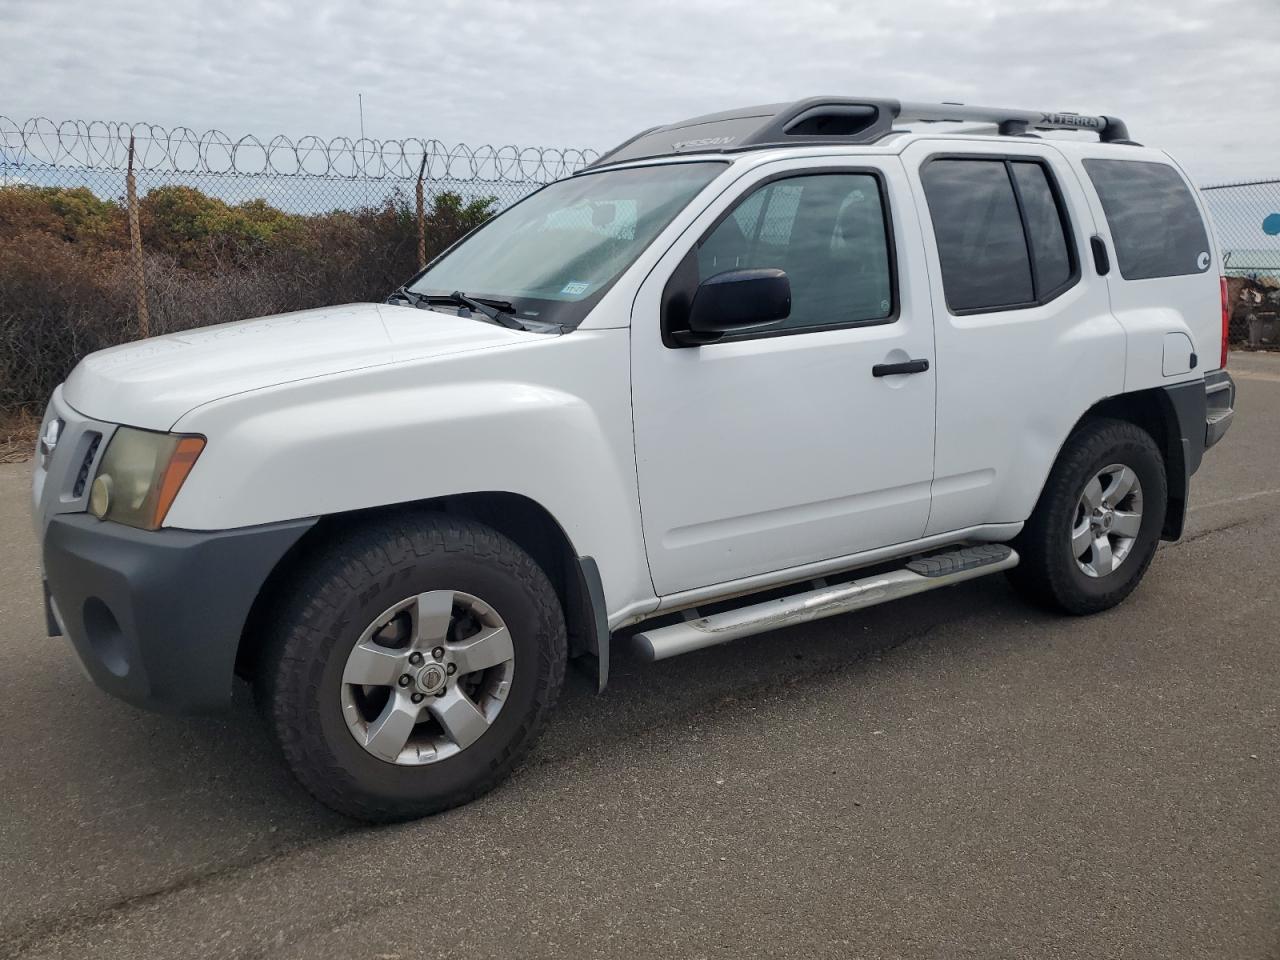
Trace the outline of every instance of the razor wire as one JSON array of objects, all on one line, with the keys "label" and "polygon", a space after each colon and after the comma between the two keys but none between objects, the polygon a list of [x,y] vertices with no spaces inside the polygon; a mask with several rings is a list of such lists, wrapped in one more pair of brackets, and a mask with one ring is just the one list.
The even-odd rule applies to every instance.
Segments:
[{"label": "razor wire", "polygon": [[483,183],[527,182],[540,184],[572,174],[599,157],[598,152],[590,149],[453,144],[425,138],[387,139],[305,136],[294,139],[281,134],[266,139],[250,134],[234,138],[218,129],[199,132],[187,127],[166,128],[155,124],[100,121],[55,121],[41,117],[19,122],[0,114],[0,163],[12,167],[62,167],[85,170],[124,171],[130,138],[135,141],[134,170],[138,173],[357,179],[440,180]]}]

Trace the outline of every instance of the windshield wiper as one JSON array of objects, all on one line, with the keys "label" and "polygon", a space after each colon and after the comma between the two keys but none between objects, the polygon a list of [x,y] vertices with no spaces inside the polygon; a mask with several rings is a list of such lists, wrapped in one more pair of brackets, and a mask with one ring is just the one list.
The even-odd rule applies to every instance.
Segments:
[{"label": "windshield wiper", "polygon": [[416,307],[425,300],[424,296],[408,289],[402,285],[386,298],[386,303],[391,304],[401,301]]},{"label": "windshield wiper", "polygon": [[[485,316],[489,321],[510,329],[526,330],[526,326],[514,316],[515,307],[507,301],[473,298],[459,290],[447,295],[423,294],[412,294],[419,298],[415,305],[419,302],[454,304]],[[412,293],[406,290],[406,294]]]},{"label": "windshield wiper", "polygon": [[515,308],[510,302],[491,298],[475,298],[459,291],[449,294],[421,294],[402,286],[387,297],[386,303],[402,303],[421,309],[426,309],[432,304],[446,304],[459,306],[475,313],[480,313],[486,320],[508,328],[534,332],[555,333],[565,333],[563,325],[519,318],[515,314]]}]

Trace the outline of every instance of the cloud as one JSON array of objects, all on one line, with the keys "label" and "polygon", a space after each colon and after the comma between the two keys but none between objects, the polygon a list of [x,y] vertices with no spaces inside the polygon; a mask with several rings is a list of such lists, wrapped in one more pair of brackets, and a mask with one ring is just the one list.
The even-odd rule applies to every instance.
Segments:
[{"label": "cloud", "polygon": [[355,135],[359,127],[355,94],[363,93],[366,132],[381,138],[419,136],[457,142],[608,148],[642,127],[728,107],[820,94],[866,94],[1113,114],[1125,118],[1135,138],[1171,150],[1199,181],[1280,174],[1280,132],[1271,103],[1280,84],[1280,6],[1273,0],[1041,0],[926,0],[788,0],[784,2],[685,0],[571,2],[567,0],[314,0],[310,2],[201,0],[0,0],[6,52],[0,63],[0,115],[123,120],[226,130],[229,134]]}]

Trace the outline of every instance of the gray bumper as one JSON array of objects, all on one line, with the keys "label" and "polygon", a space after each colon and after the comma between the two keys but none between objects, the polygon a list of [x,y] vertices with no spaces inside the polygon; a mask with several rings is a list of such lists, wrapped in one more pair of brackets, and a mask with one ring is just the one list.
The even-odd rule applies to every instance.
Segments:
[{"label": "gray bumper", "polygon": [[1168,469],[1169,501],[1161,537],[1166,540],[1175,540],[1181,537],[1186,518],[1190,495],[1191,477],[1199,469],[1205,451],[1219,441],[1229,428],[1234,414],[1235,383],[1225,369],[1209,373],[1201,380],[1190,381],[1162,388],[1167,401]]},{"label": "gray bumper", "polygon": [[1230,427],[1233,419],[1236,394],[1236,387],[1233,380],[1224,369],[1208,374],[1205,378],[1206,410],[1205,450],[1213,446],[1226,434]]},{"label": "gray bumper", "polygon": [[211,713],[229,704],[236,656],[245,621],[264,581],[278,562],[316,521],[304,520],[229,531],[199,532],[180,530],[141,531],[78,513],[53,516],[44,534],[43,551],[48,593],[59,622],[92,680],[104,690],[137,706],[168,712]]}]

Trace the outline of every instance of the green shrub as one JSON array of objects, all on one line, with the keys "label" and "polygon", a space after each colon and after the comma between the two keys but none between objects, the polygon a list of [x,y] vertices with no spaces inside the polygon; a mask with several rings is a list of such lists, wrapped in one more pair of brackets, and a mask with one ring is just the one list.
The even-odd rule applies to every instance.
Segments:
[{"label": "green shrub", "polygon": [[198,269],[206,258],[229,259],[235,263],[242,263],[254,257],[270,253],[273,248],[296,239],[302,217],[288,214],[270,206],[261,199],[233,206],[188,186],[164,186],[151,190],[139,203],[139,216],[144,247],[173,256],[183,267]]},{"label": "green shrub", "polygon": [[[138,202],[152,334],[329,304],[381,299],[416,272],[417,230],[414,206],[400,194],[377,206],[312,215],[289,214],[259,200],[233,205],[185,185],[153,188]],[[0,187],[0,411],[40,406],[84,354],[137,337],[138,331],[126,211],[119,203],[102,199],[85,189],[23,186]],[[493,214],[494,198],[469,200],[448,192],[436,195],[425,215],[429,259]]]},{"label": "green shrub", "polygon": [[0,187],[0,237],[11,237],[27,234],[53,236],[69,243],[93,243],[110,247],[125,247],[128,241],[125,210],[116,203],[99,198],[87,188],[38,187],[26,185]]}]

